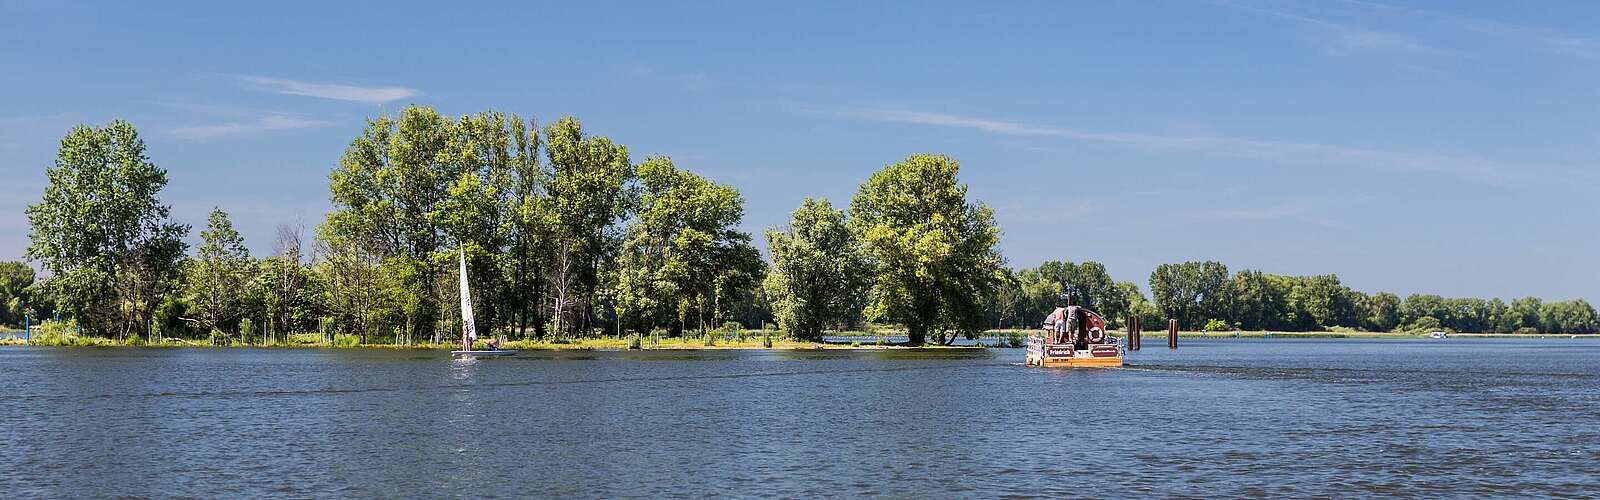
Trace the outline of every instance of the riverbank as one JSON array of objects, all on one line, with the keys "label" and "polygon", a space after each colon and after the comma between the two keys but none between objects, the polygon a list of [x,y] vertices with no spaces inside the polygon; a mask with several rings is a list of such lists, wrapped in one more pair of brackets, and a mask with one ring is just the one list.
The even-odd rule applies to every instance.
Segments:
[{"label": "riverbank", "polygon": [[[711,344],[698,337],[643,338],[635,348],[631,338],[602,337],[557,341],[535,340],[510,340],[501,348],[534,351],[590,350],[738,350],[911,349],[950,349],[1005,348],[1012,338],[1029,335],[1032,330],[991,330],[979,337],[976,344],[943,346],[931,345],[916,347],[902,345],[904,334],[892,331],[880,332],[851,331],[829,333],[825,342],[799,341],[773,336],[770,348],[761,334],[732,339],[718,336]],[[28,343],[17,330],[12,337],[0,337],[0,346],[97,347],[194,347],[217,348],[242,347],[295,349],[360,349],[457,350],[461,345],[454,343],[360,343],[353,335],[338,335],[334,341],[310,340],[246,343],[235,340],[214,343],[203,340],[168,338],[148,343],[143,339],[119,339],[83,336],[36,338]],[[1291,332],[1244,331],[1228,332],[1182,331],[1179,339],[1406,339],[1429,340],[1428,334],[1353,331]],[[1518,334],[1452,333],[1450,338],[1565,339],[1600,339],[1600,334]],[[1166,331],[1145,331],[1142,335],[1146,342],[1160,343],[1166,336]],[[1114,337],[1126,337],[1126,331],[1111,331]],[[291,337],[315,339],[315,335],[300,334]]]},{"label": "riverbank", "polygon": [[[704,338],[679,338],[643,339],[634,347],[632,338],[591,338],[557,341],[523,340],[511,340],[502,345],[503,349],[538,351],[584,350],[762,350],[891,349],[963,349],[984,348],[980,346],[939,346],[931,345],[916,347],[886,343],[860,342],[812,342],[773,338],[769,347],[764,338],[748,336],[742,339],[718,338],[708,344]],[[410,344],[378,343],[362,344],[344,335],[336,341],[249,343],[235,341],[214,343],[206,341],[169,338],[151,342],[140,339],[121,340],[101,337],[73,336],[41,339],[36,338],[30,343],[19,337],[0,338],[0,346],[16,346],[29,345],[49,347],[123,347],[146,348],[181,347],[219,348],[242,347],[296,349],[387,349],[410,350],[458,350],[460,343],[414,343]]]}]

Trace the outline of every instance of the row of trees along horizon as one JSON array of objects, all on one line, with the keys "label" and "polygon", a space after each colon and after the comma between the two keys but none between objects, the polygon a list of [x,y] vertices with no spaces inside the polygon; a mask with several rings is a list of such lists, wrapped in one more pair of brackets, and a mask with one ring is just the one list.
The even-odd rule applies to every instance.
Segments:
[{"label": "row of trees along horizon", "polygon": [[41,202],[26,209],[31,228],[26,258],[42,264],[46,279],[24,262],[0,263],[0,324],[18,325],[22,315],[68,317],[89,335],[123,338],[158,337],[269,339],[302,332],[354,334],[363,342],[451,342],[458,338],[456,252],[465,252],[479,329],[516,338],[561,340],[607,335],[704,333],[717,328],[777,326],[797,340],[819,340],[824,331],[890,323],[905,331],[911,343],[950,342],[991,328],[1035,328],[1065,291],[1118,327],[1131,315],[1152,326],[1174,317],[1184,328],[1307,331],[1335,327],[1387,331],[1595,333],[1600,319],[1587,301],[1512,300],[1364,294],[1341,284],[1336,276],[1282,276],[1247,270],[1232,274],[1218,261],[1159,265],[1149,277],[1149,297],[1133,282],[1115,282],[1101,264],[1048,261],[1035,268],[1011,270],[997,248],[1000,232],[990,208],[969,198],[955,159],[919,153],[879,170],[863,183],[847,208],[807,197],[786,226],[765,231],[771,262],[764,260],[741,225],[745,199],[733,188],[702,177],[659,155],[635,164],[625,146],[585,132],[576,118],[562,118],[541,129],[515,115],[491,111],[450,119],[425,106],[369,120],[329,175],[333,209],[307,242],[304,227],[279,225],[271,256],[253,258],[224,210],[213,209],[192,255],[184,241],[191,228],[170,220],[170,207],[159,200],[168,174],[152,162],[134,126],[124,121],[74,128],[63,138]]}]

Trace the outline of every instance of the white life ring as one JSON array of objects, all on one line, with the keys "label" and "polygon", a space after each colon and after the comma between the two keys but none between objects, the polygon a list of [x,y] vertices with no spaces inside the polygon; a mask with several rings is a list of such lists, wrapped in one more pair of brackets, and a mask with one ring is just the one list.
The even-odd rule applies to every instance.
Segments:
[{"label": "white life ring", "polygon": [[1105,332],[1100,328],[1090,328],[1088,334],[1088,341],[1091,343],[1101,343],[1105,341]]}]

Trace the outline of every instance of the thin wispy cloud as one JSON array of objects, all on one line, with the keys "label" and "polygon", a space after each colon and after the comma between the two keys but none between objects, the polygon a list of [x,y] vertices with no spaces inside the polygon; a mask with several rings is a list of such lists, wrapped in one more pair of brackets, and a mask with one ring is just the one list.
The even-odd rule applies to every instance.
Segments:
[{"label": "thin wispy cloud", "polygon": [[1291,204],[1256,207],[1232,207],[1207,209],[1189,212],[1188,217],[1192,220],[1203,222],[1242,222],[1287,221],[1334,229],[1345,228],[1345,224],[1313,212],[1308,206]]},{"label": "thin wispy cloud", "polygon": [[170,133],[181,139],[199,141],[222,137],[260,132],[318,128],[334,125],[329,121],[311,119],[290,115],[270,114],[250,120],[225,122],[174,127]]},{"label": "thin wispy cloud", "polygon": [[1322,165],[1350,168],[1383,169],[1434,173],[1459,177],[1490,184],[1499,185],[1525,180],[1527,175],[1510,166],[1491,161],[1449,155],[1404,152],[1325,144],[1220,136],[1185,136],[1119,132],[1104,132],[1075,128],[914,110],[878,108],[833,109],[796,106],[795,110],[804,113],[867,121],[960,128],[1007,135],[1053,137],[1092,142],[1122,145],[1141,149],[1174,152],[1187,152],[1267,160],[1287,164]]},{"label": "thin wispy cloud", "polygon": [[1592,37],[1577,35],[1548,27],[1532,26],[1388,4],[1364,0],[1342,0],[1347,4],[1367,9],[1369,14],[1387,14],[1404,16],[1428,21],[1455,29],[1499,38],[1515,42],[1539,46],[1550,51],[1587,59],[1600,59],[1600,41]]},{"label": "thin wispy cloud", "polygon": [[381,104],[422,95],[420,90],[398,86],[380,86],[374,87],[313,82],[251,75],[235,75],[234,78],[257,90],[281,94],[374,104]]},{"label": "thin wispy cloud", "polygon": [[1306,10],[1293,8],[1294,4],[1277,3],[1269,5],[1224,1],[1217,1],[1220,5],[1292,22],[1313,29],[1330,43],[1325,49],[1331,54],[1346,55],[1363,52],[1396,53],[1415,55],[1444,55],[1452,52],[1403,34],[1378,30],[1350,23],[1334,21]]}]

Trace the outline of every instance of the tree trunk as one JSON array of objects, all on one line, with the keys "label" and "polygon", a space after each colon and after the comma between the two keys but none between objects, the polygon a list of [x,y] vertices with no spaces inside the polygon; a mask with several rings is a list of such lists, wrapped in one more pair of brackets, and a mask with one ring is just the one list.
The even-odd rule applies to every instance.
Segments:
[{"label": "tree trunk", "polygon": [[906,326],[908,335],[908,340],[907,344],[913,346],[920,346],[925,345],[928,331],[928,327],[924,324],[912,322],[908,322]]}]

